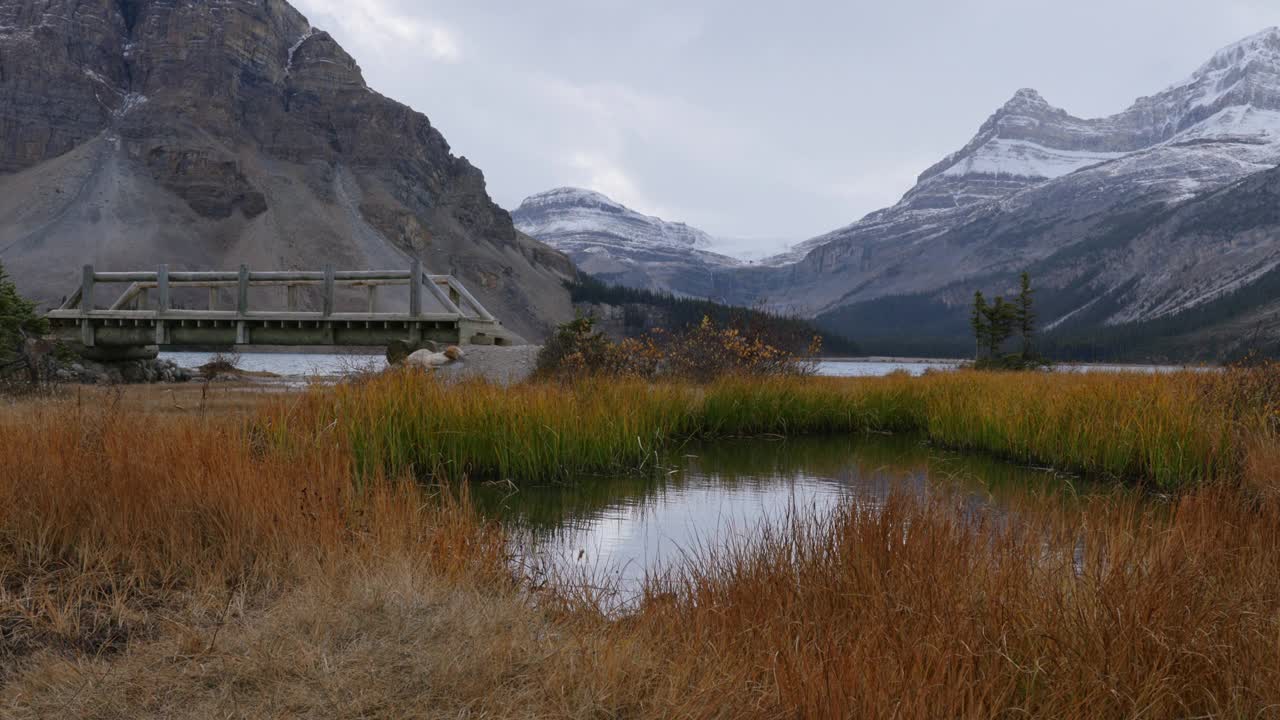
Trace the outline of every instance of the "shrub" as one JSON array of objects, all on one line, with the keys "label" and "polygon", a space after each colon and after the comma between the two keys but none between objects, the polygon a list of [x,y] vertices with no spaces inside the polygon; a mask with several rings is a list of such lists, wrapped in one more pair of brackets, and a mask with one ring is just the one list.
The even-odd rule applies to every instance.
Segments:
[{"label": "shrub", "polygon": [[612,356],[616,354],[613,344],[605,335],[594,328],[594,317],[580,316],[574,320],[559,326],[538,355],[536,373],[539,377],[548,377],[587,374],[589,368],[598,368],[612,361]]},{"label": "shrub", "polygon": [[219,352],[214,354],[209,361],[197,369],[203,378],[210,381],[224,375],[233,375],[238,373],[241,357],[238,352],[233,351],[229,353]]},{"label": "shrub", "polygon": [[704,317],[701,323],[680,332],[672,333],[657,329],[637,338],[629,338],[616,343],[595,329],[593,317],[580,317],[560,327],[539,355],[537,373],[539,378],[568,380],[589,376],[620,377],[646,379],[680,379],[698,382],[709,382],[724,376],[738,375],[762,377],[812,374],[813,368],[807,359],[821,351],[821,338],[814,337],[805,357],[771,343],[765,333],[716,324],[710,317]]},{"label": "shrub", "polygon": [[40,336],[48,332],[47,322],[36,312],[36,303],[22,297],[1,263],[0,266],[0,376],[26,365],[34,378],[36,372],[27,356],[25,344],[28,338]]}]

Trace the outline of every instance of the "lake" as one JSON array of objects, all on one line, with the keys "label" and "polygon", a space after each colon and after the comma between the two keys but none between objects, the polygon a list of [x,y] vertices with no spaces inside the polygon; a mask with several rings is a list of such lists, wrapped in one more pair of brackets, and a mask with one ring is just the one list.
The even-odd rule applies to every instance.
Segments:
[{"label": "lake", "polygon": [[586,585],[613,589],[612,600],[622,607],[634,599],[646,573],[657,573],[694,553],[742,541],[759,533],[762,525],[784,521],[790,512],[819,517],[847,501],[877,508],[897,491],[924,496],[945,491],[972,505],[998,504],[1011,490],[1030,488],[1067,488],[1073,480],[1048,470],[1024,467],[980,456],[949,453],[929,446],[916,436],[868,436],[774,440],[735,440],[690,446],[666,456],[655,473],[584,477],[571,484],[525,487],[489,483],[475,486],[473,497],[483,512],[510,525],[521,540],[517,554],[528,573],[536,579],[586,581]]},{"label": "lake", "polygon": [[[241,369],[256,372],[267,372],[291,378],[319,377],[324,378],[339,377],[357,370],[383,370],[387,365],[383,355],[320,353],[244,353],[239,356]],[[833,377],[874,377],[903,372],[918,376],[930,371],[955,370],[957,363],[952,361],[873,359],[869,360],[831,360],[818,363],[818,375]],[[1185,369],[1177,366],[1107,365],[1081,365],[1058,365],[1057,370],[1065,372],[1172,372]],[[194,368],[206,364],[213,357],[213,353],[191,352],[165,352],[160,357],[176,362],[183,367]]]}]

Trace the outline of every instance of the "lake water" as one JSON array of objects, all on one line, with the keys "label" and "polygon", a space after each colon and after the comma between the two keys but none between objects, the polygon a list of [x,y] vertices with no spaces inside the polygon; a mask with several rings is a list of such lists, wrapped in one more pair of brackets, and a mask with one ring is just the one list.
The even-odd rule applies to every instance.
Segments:
[{"label": "lake water", "polygon": [[879,507],[896,491],[922,495],[942,491],[958,495],[962,502],[983,505],[1000,502],[1001,495],[1014,488],[1064,488],[1072,480],[1045,470],[1023,467],[983,457],[942,452],[911,436],[873,436],[780,440],[737,440],[687,448],[664,459],[663,470],[648,475],[590,476],[570,484],[528,487],[488,484],[477,486],[472,495],[483,512],[514,527],[522,541],[520,555],[527,571],[536,578],[586,581],[590,586],[614,589],[613,600],[623,606],[634,598],[647,572],[660,572],[694,553],[757,536],[763,524],[780,523],[791,513],[820,517],[845,501]]},{"label": "lake water", "polygon": [[[339,377],[357,370],[380,370],[388,366],[383,355],[312,353],[244,353],[239,356],[239,365],[244,371],[267,372],[294,378],[316,377],[327,378]],[[957,363],[948,361],[841,360],[819,362],[818,375],[834,377],[874,377],[903,372],[918,376],[930,371],[943,371],[956,369]],[[1177,366],[1095,365],[1061,365],[1057,369],[1063,372],[1172,372],[1185,369]],[[177,362],[181,367],[195,368],[208,363],[213,357],[213,353],[191,352],[165,352],[160,357]]]},{"label": "lake water", "polygon": [[[388,367],[384,355],[358,354],[299,353],[243,353],[238,355],[237,365],[240,369],[252,372],[267,372],[287,377],[339,377],[353,372],[371,369],[378,370]],[[197,352],[166,352],[161,354],[161,358],[173,361],[184,368],[198,368],[213,359],[215,353]]]}]

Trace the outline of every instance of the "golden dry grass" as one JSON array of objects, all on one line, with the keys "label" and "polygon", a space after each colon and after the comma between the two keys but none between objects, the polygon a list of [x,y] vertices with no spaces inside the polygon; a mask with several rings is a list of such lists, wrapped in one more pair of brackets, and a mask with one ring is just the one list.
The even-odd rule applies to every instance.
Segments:
[{"label": "golden dry grass", "polygon": [[[1280,711],[1280,448],[1269,428],[1272,394],[1258,378],[1071,378],[962,374],[909,380],[724,383],[707,388],[600,385],[589,388],[435,389],[416,377],[391,376],[365,385],[283,398],[226,399],[222,412],[171,411],[160,394],[21,404],[0,409],[0,718],[388,717],[1269,717]],[[449,445],[422,433],[455,427],[512,444],[539,419],[581,434],[554,444],[539,434],[548,466],[563,462],[598,436],[623,438],[633,430],[714,434],[844,431],[923,418],[936,438],[1004,454],[1126,464],[1164,472],[1199,459],[1194,478],[1205,483],[1163,504],[1120,492],[1069,505],[1036,495],[1016,502],[1012,512],[903,495],[876,512],[849,506],[825,523],[797,518],[747,545],[702,558],[673,576],[654,580],[638,612],[618,619],[548,596],[528,596],[507,568],[502,530],[477,518],[462,495],[412,483],[410,471],[443,478],[488,457],[475,437]],[[411,452],[415,443],[456,454],[420,454],[410,463],[386,462],[390,450]],[[611,421],[619,407],[637,407],[642,413]],[[617,446],[606,440],[598,457],[609,459]]]},{"label": "golden dry grass", "polygon": [[917,378],[729,378],[707,385],[594,380],[571,386],[536,384],[507,388],[480,383],[448,388],[420,372],[392,372],[366,382],[276,403],[258,427],[274,448],[329,432],[350,443],[359,471],[425,474],[441,469],[448,475],[504,479],[519,483],[569,480],[585,472],[629,470],[651,460],[655,450],[693,438],[915,431],[942,445],[1172,489],[1240,473],[1242,427],[1258,427],[1257,401],[1226,396],[1241,382],[1233,377],[1187,373],[1163,376],[1133,374],[949,373]]},{"label": "golden dry grass", "polygon": [[1280,505],[1252,506],[1231,491],[1205,490],[1183,498],[1175,509],[1142,509],[1123,499],[1109,498],[1089,503],[1076,513],[1036,512],[1017,520],[901,497],[879,512],[848,511],[824,529],[806,523],[787,527],[757,545],[690,565],[683,576],[653,589],[667,592],[641,612],[633,630],[664,645],[673,671],[689,678],[673,714],[696,716],[717,707],[731,716],[796,717],[1267,717],[1280,706]]}]

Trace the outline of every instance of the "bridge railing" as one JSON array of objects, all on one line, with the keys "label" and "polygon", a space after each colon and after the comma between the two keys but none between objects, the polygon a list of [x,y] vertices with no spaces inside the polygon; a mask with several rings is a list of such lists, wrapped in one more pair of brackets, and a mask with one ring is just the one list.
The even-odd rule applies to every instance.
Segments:
[{"label": "bridge railing", "polygon": [[[322,271],[251,271],[244,264],[236,271],[170,271],[167,265],[158,266],[157,271],[99,272],[91,265],[83,266],[81,287],[49,316],[53,318],[78,319],[127,314],[134,317],[141,313],[158,317],[183,314],[232,314],[236,317],[246,318],[261,314],[284,315],[300,319],[328,319],[335,316],[337,288],[367,288],[368,317],[378,316],[378,291],[383,287],[407,286],[409,290],[409,313],[382,314],[398,317],[422,318],[424,289],[440,304],[446,319],[496,322],[494,316],[452,275],[427,275],[416,260],[410,269],[402,271],[339,271],[328,265]],[[287,312],[254,310],[251,306],[249,290],[256,287],[279,287],[285,289]],[[174,308],[173,290],[205,287],[209,292],[209,306],[207,311]],[[129,284],[128,289],[105,308],[98,308],[95,303],[97,286],[108,284]],[[319,287],[321,310],[300,313],[298,288]],[[234,289],[236,306],[233,312],[218,310],[219,292]],[[154,291],[159,296],[153,310],[140,309],[150,305],[149,294]]]}]

